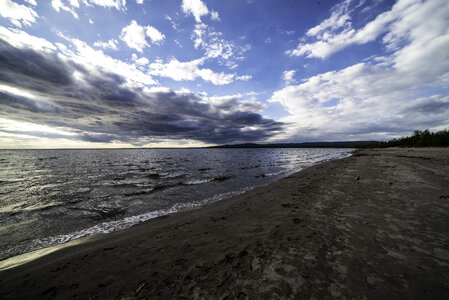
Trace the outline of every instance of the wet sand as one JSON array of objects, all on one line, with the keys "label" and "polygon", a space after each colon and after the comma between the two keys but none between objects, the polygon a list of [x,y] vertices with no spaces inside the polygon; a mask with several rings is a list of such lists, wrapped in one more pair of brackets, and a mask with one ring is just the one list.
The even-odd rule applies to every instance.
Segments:
[{"label": "wet sand", "polygon": [[124,231],[88,239],[82,243],[60,249],[23,265],[0,272],[0,299],[76,298],[85,299],[275,299],[344,298],[367,299],[403,298],[410,299],[449,299],[449,149],[429,149],[403,149],[361,150],[351,157],[318,165],[262,188],[202,208],[186,211],[151,221]]}]

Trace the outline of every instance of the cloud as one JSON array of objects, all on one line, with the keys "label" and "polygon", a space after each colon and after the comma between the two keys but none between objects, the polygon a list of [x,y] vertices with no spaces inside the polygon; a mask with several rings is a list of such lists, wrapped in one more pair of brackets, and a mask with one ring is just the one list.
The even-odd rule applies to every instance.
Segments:
[{"label": "cloud", "polygon": [[191,81],[197,79],[198,77],[215,85],[225,85],[237,80],[249,80],[251,76],[238,76],[234,74],[227,74],[222,72],[218,73],[206,68],[200,68],[204,63],[206,59],[202,58],[186,62],[179,62],[176,58],[172,58],[168,63],[156,62],[149,65],[149,72],[151,75],[168,77],[176,81],[181,81],[186,80]]},{"label": "cloud", "polygon": [[174,30],[178,30],[178,28],[176,24],[172,18],[170,16],[166,15],[165,16],[164,18],[169,21],[171,25]]},{"label": "cloud", "polygon": [[[0,42],[0,120],[10,120],[16,124],[36,124],[59,130],[52,133],[54,138],[63,138],[92,142],[118,142],[144,145],[156,139],[193,140],[208,143],[222,143],[265,140],[282,129],[283,124],[263,117],[258,113],[263,107],[259,104],[243,99],[238,96],[220,97],[210,97],[185,91],[174,91],[167,88],[153,88],[128,84],[136,79],[116,67],[111,69],[107,65],[119,63],[107,59],[100,51],[95,51],[82,42],[75,39],[70,40],[77,49],[76,54],[63,49],[58,53],[47,48],[32,47],[23,43],[16,43],[16,47],[1,37]],[[40,130],[26,130],[21,133],[32,136],[44,135]],[[83,55],[97,55],[88,61]],[[15,128],[8,128],[10,135]],[[97,65],[92,65],[92,61],[96,61]]]},{"label": "cloud", "polygon": [[14,25],[18,27],[27,26],[31,26],[31,24],[35,22],[38,17],[37,13],[31,8],[24,5],[18,4],[12,1],[8,0],[0,0],[0,15],[5,18],[9,19]]},{"label": "cloud", "polygon": [[132,20],[130,24],[122,29],[122,31],[120,35],[120,39],[121,39],[131,48],[135,49],[140,52],[143,52],[143,48],[148,47],[149,45],[146,40],[146,35],[145,28],[142,26],[138,25],[136,21]]},{"label": "cloud", "polygon": [[143,4],[144,0],[136,0],[136,3],[139,4]]},{"label": "cloud", "polygon": [[112,39],[107,42],[98,41],[94,43],[94,46],[97,47],[107,49],[117,50],[118,49],[117,46],[118,42],[116,41],[118,40]]},{"label": "cloud", "polygon": [[[314,38],[314,42],[305,43],[303,42],[298,45],[296,49],[287,51],[287,54],[294,56],[301,56],[305,55],[308,59],[314,57],[323,59],[349,46],[359,44],[364,44],[376,40],[380,35],[392,30],[399,22],[403,22],[404,18],[407,18],[407,13],[411,10],[415,10],[415,6],[421,6],[421,1],[400,0],[390,10],[378,15],[375,19],[365,24],[362,28],[356,29],[352,28],[351,13],[355,10],[349,10],[349,5],[352,1],[346,1],[335,6],[332,11],[331,17],[325,20],[315,27],[311,28],[307,31],[307,39]],[[441,2],[438,4],[444,6]],[[395,42],[391,40],[390,44]]]},{"label": "cloud", "polygon": [[161,44],[161,43],[165,38],[165,36],[155,28],[151,26],[146,26],[146,33],[149,38],[150,36],[151,41],[156,44]]},{"label": "cloud", "polygon": [[345,0],[338,4],[333,7],[332,11],[331,16],[323,21],[318,25],[308,30],[307,33],[308,36],[316,36],[324,32],[334,32],[341,28],[346,28],[351,26],[351,18],[348,14],[348,10],[351,0]]},{"label": "cloud", "polygon": [[[203,80],[208,81],[215,85],[225,85],[230,83],[234,81],[235,75],[233,74],[227,74],[222,72],[218,73],[215,72],[210,69],[204,68],[196,70],[196,74],[203,79]],[[235,79],[239,80],[239,77]]]},{"label": "cloud", "polygon": [[183,0],[182,3],[182,9],[184,13],[188,15],[191,14],[193,15],[197,23],[201,23],[201,16],[208,15],[209,11],[206,5],[200,0]]},{"label": "cloud", "polygon": [[195,25],[191,38],[194,42],[194,47],[197,49],[201,49],[205,51],[205,58],[217,59],[220,64],[226,66],[230,69],[234,69],[238,66],[237,61],[244,60],[243,54],[252,48],[249,44],[242,47],[236,46],[234,42],[223,39],[221,32],[214,31],[212,27],[209,27],[202,23],[199,23]]},{"label": "cloud", "polygon": [[105,7],[110,8],[114,8],[118,10],[126,10],[126,0],[80,0],[87,6],[93,6],[93,5]]},{"label": "cloud", "polygon": [[[77,19],[79,18],[75,10],[80,7],[80,1],[87,7],[99,6],[109,8],[114,8],[118,10],[125,11],[126,9],[126,0],[52,0],[51,3],[52,7],[58,12],[62,11],[61,10],[69,12]],[[36,0],[27,0],[27,2],[33,2]]]},{"label": "cloud", "polygon": [[387,48],[394,51],[384,57],[375,57],[340,70],[320,74],[302,80],[300,84],[286,87],[274,93],[269,101],[281,103],[291,115],[281,120],[293,124],[287,136],[296,137],[315,135],[324,138],[338,139],[338,137],[369,137],[394,136],[407,134],[414,129],[449,127],[449,121],[447,88],[449,84],[449,54],[446,50],[449,46],[449,27],[447,23],[449,16],[449,8],[444,1],[432,0],[424,2],[399,1],[392,9],[395,17],[388,27],[383,42]]},{"label": "cloud", "polygon": [[72,6],[77,8],[81,5],[79,5],[79,1],[77,0],[69,0],[70,5],[72,5]]},{"label": "cloud", "polygon": [[134,20],[132,20],[129,25],[123,28],[120,37],[129,47],[135,49],[140,52],[143,52],[143,48],[151,46],[147,43],[146,38],[148,36],[154,44],[161,44],[165,37],[164,35],[155,28],[151,26],[141,26]]},{"label": "cloud", "polygon": [[[63,10],[69,12],[73,15],[74,18],[79,19],[79,17],[78,15],[73,8],[70,7],[63,4],[61,0],[52,0],[51,3],[52,7],[58,12],[60,12],[60,10]],[[78,2],[74,2],[77,3],[74,5],[78,4],[78,6],[79,6]],[[73,6],[72,1],[70,4]]]},{"label": "cloud", "polygon": [[149,64],[149,60],[145,57],[138,58],[136,54],[133,53],[132,55],[132,59],[137,65],[141,66],[145,66]]},{"label": "cloud", "polygon": [[294,76],[296,71],[295,70],[291,70],[289,71],[284,71],[282,75],[282,79],[286,85],[288,85],[296,82],[293,77]]},{"label": "cloud", "polygon": [[56,47],[51,43],[44,39],[30,35],[23,31],[18,29],[8,29],[4,27],[0,26],[0,38],[7,41],[15,47],[19,48],[23,48],[27,47],[36,50],[47,52],[56,50]]},{"label": "cloud", "polygon": [[215,21],[221,21],[220,16],[219,18],[219,13],[215,11],[212,11],[211,14],[211,19]]}]

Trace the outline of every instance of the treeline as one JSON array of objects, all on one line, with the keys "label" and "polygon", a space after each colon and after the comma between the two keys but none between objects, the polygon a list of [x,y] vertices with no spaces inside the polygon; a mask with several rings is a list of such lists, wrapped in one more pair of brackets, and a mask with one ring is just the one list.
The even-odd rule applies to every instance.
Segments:
[{"label": "treeline", "polygon": [[431,132],[428,130],[423,131],[419,130],[414,131],[413,135],[392,140],[384,142],[379,142],[368,145],[363,147],[375,148],[398,147],[449,147],[449,130],[446,129],[441,131],[435,132]]},{"label": "treeline", "polygon": [[337,142],[316,142],[294,143],[286,143],[264,144],[257,144],[251,143],[241,144],[227,145],[213,146],[209,148],[355,148],[360,147],[371,144],[376,143],[376,141],[339,141]]}]

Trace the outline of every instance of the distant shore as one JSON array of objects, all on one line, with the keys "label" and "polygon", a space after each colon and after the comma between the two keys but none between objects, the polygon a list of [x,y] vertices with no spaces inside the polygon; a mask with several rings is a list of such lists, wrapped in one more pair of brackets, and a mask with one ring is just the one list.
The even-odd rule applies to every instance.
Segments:
[{"label": "distant shore", "polygon": [[362,298],[375,299],[390,298],[449,299],[449,148],[385,149],[359,150],[351,157],[320,164],[266,186],[227,200],[150,221],[130,229],[86,240],[82,243],[60,249],[23,265],[0,272],[0,299],[70,298],[91,299],[169,299],[178,298],[199,299],[250,298]]}]

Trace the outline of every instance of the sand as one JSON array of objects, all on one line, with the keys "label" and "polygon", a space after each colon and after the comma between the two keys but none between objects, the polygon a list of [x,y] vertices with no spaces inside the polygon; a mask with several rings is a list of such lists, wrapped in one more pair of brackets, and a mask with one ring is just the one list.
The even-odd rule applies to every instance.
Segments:
[{"label": "sand", "polygon": [[23,265],[0,272],[0,299],[40,298],[121,299],[313,299],[332,298],[381,299],[390,298],[449,299],[449,149],[429,149],[403,149],[361,150],[351,157],[318,165],[262,188],[201,208],[182,212],[148,222],[121,232],[100,236],[53,252]]}]

